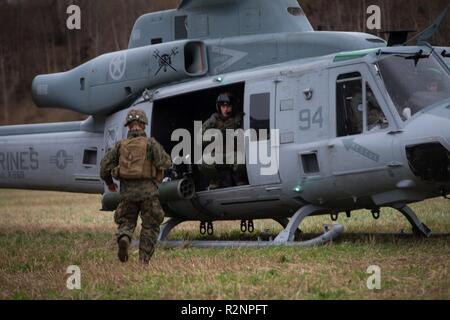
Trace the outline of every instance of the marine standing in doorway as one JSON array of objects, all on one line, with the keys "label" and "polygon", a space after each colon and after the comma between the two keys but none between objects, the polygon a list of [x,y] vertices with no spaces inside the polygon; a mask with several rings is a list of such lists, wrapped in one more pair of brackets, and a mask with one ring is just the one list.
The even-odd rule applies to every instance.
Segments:
[{"label": "marine standing in doorway", "polygon": [[[223,164],[208,165],[203,163],[200,170],[210,177],[209,189],[213,189],[237,186],[247,185],[246,170],[245,164],[236,164],[237,158],[237,143],[235,143],[235,149],[233,153],[227,155],[225,151],[226,147],[224,144]],[[237,104],[235,96],[227,91],[218,96],[216,103],[216,111],[209,119],[204,122],[202,130],[203,136],[208,129],[217,129],[222,131],[222,134],[225,144],[226,130],[233,130],[242,129],[243,123],[243,114],[237,111]],[[227,158],[234,158],[235,163],[231,165],[225,163]]]}]

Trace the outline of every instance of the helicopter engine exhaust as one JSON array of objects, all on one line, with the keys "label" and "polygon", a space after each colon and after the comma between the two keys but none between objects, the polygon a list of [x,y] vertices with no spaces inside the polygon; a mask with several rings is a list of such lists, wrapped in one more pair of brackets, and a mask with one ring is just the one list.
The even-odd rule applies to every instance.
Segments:
[{"label": "helicopter engine exhaust", "polygon": [[194,41],[185,40],[148,46],[125,50],[102,55],[72,70],[66,72],[37,76],[34,80],[32,86],[33,99],[36,105],[42,108],[57,108],[66,109],[89,115],[102,115],[111,113],[117,108],[125,105],[138,97],[145,89],[194,77],[205,75],[208,71],[206,47],[202,41]]}]

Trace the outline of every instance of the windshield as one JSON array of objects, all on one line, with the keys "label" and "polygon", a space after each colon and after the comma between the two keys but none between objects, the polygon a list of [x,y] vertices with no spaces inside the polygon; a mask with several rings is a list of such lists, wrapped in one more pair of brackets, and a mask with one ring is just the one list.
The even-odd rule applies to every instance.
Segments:
[{"label": "windshield", "polygon": [[419,54],[402,55],[391,55],[380,59],[379,64],[380,70],[387,89],[393,101],[403,120],[408,120],[415,114],[431,105],[443,100],[450,98],[450,76],[448,72],[437,60],[432,54],[428,56]]},{"label": "windshield", "polygon": [[450,57],[446,58],[444,58],[444,60],[448,67],[450,68]]}]

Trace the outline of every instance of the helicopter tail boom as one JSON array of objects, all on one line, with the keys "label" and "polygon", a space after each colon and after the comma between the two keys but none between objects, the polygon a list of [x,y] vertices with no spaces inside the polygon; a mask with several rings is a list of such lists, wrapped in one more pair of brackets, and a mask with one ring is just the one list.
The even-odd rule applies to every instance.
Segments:
[{"label": "helicopter tail boom", "polygon": [[124,105],[136,98],[144,89],[156,86],[206,74],[208,70],[206,47],[202,41],[178,41],[170,43],[149,46],[111,53],[100,56],[70,71],[53,74],[36,76],[32,85],[33,99],[38,107],[67,109],[81,113],[91,115],[109,114],[116,108]]},{"label": "helicopter tail boom", "polygon": [[98,175],[98,167],[103,146],[104,138],[102,120],[90,117],[87,121],[21,126],[9,126],[0,128],[0,188],[8,188],[36,190],[61,191],[98,194],[103,191],[103,186]]}]

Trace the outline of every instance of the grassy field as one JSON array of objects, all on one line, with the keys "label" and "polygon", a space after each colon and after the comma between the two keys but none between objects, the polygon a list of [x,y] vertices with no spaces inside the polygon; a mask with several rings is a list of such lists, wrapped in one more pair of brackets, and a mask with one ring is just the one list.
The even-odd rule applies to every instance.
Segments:
[{"label": "grassy field", "polygon": [[[342,216],[338,221],[346,227],[346,233],[332,244],[323,247],[304,249],[292,248],[240,249],[158,249],[149,267],[145,268],[137,263],[137,248],[133,247],[130,264],[121,264],[116,260],[115,229],[111,213],[98,212],[101,197],[95,196],[61,193],[0,190],[0,299],[450,299],[450,237],[434,237],[430,239],[420,239],[408,236],[370,235],[365,233],[387,233],[410,232],[410,227],[402,215],[383,209],[380,220],[374,221],[369,212],[355,213],[351,219]],[[450,232],[450,201],[437,199],[412,206],[423,220],[434,232]],[[239,222],[226,222],[215,224],[217,237],[240,239]],[[66,268],[74,264],[81,268],[81,290],[70,291],[66,287]],[[369,291],[366,285],[369,275],[365,272],[370,265],[378,265],[381,269],[381,290]],[[305,233],[320,233],[324,223],[331,223],[328,217],[308,218],[302,226]],[[198,223],[188,223],[175,229],[174,238],[197,237]],[[256,221],[256,232],[268,229],[275,233],[281,229],[274,221]]]}]

